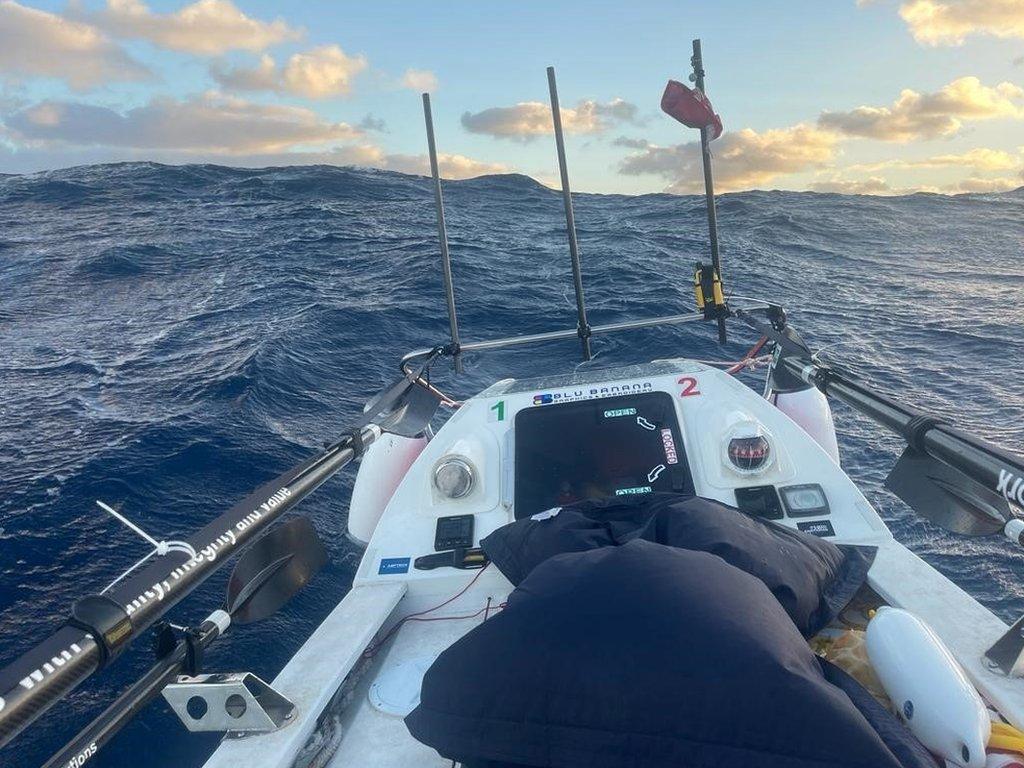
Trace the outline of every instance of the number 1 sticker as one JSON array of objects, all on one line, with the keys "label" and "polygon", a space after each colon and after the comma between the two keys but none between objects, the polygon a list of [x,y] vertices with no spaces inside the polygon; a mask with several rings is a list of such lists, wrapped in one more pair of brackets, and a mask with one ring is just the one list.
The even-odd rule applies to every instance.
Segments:
[{"label": "number 1 sticker", "polygon": [[500,422],[505,420],[505,401],[501,400],[490,407],[489,421],[494,422]]}]

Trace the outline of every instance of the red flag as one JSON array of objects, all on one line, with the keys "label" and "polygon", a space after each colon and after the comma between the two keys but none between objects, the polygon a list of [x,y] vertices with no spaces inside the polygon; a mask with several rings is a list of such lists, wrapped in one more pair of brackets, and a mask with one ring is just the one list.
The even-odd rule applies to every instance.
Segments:
[{"label": "red flag", "polygon": [[677,81],[669,80],[661,101],[661,107],[664,112],[688,127],[695,128],[709,128],[708,140],[713,140],[719,137],[723,131],[723,125],[720,117],[715,113],[709,100],[700,90],[692,89]]}]

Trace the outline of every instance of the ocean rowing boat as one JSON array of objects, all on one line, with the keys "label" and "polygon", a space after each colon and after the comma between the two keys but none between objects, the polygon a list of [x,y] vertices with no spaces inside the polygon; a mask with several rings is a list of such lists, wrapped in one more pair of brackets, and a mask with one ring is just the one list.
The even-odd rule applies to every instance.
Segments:
[{"label": "ocean rowing boat", "polygon": [[[699,42],[694,41],[694,92],[673,90],[669,113],[701,130],[713,260],[694,274],[699,311],[601,326],[588,324],[554,73],[548,72],[578,314],[577,328],[474,342],[460,341],[429,97],[424,102],[451,337],[443,344],[409,353],[401,361],[402,378],[367,404],[362,418],[324,451],[266,484],[184,541],[159,544],[151,556],[101,593],[80,599],[66,625],[0,672],[0,745],[4,745],[87,678],[112,663],[131,641],[156,626],[156,665],[46,765],[81,767],[145,704],[162,693],[188,728],[227,733],[205,768],[251,765],[269,768],[450,766],[456,761],[413,737],[403,720],[419,703],[425,674],[444,651],[504,610],[515,587],[480,548],[481,540],[517,521],[549,517],[581,500],[675,494],[720,502],[759,520],[838,543],[874,548],[874,558],[857,601],[860,619],[845,616],[843,627],[893,624],[896,650],[884,651],[880,628],[872,659],[885,683],[902,673],[892,654],[913,649],[903,666],[931,662],[928,681],[907,679],[885,686],[890,695],[902,684],[916,693],[892,695],[913,734],[952,765],[982,766],[992,745],[1013,747],[1024,724],[1024,623],[1011,628],[896,540],[842,467],[828,397],[839,399],[905,439],[908,445],[887,484],[923,517],[964,535],[1002,534],[1024,544],[1024,459],[877,392],[869,383],[811,353],[779,307],[771,302],[726,299],[721,282],[709,143],[722,130],[705,97]],[[305,517],[270,528],[316,487],[358,458],[360,463],[348,515],[349,536],[366,548],[350,591],[269,685],[249,674],[204,674],[201,652],[231,627],[271,615],[323,565],[324,552]],[[681,358],[525,380],[506,379],[461,402],[431,384],[430,369],[448,359],[461,371],[464,354],[576,339],[589,360],[592,338],[640,329],[712,321],[723,339],[729,317],[747,326],[758,341],[741,361],[721,366]],[[159,619],[227,560],[245,550],[232,576],[226,606],[192,629],[175,628]],[[764,393],[756,393],[732,375],[758,362],[768,367]],[[981,695],[984,723],[971,722],[973,697]]]}]

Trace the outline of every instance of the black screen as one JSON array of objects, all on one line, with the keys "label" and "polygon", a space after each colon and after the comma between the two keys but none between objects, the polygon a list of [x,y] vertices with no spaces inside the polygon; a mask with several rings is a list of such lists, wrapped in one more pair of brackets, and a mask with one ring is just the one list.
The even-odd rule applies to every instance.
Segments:
[{"label": "black screen", "polygon": [[671,395],[662,391],[536,407],[518,412],[515,421],[515,517],[520,518],[581,500],[620,496],[643,495],[658,491],[693,493],[693,488]]}]

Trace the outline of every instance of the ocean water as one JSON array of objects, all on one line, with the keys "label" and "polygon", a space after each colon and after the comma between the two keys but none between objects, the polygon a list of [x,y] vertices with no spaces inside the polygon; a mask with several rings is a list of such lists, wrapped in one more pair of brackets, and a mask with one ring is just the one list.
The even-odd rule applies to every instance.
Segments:
[{"label": "ocean water", "polygon": [[[203,524],[266,479],[307,456],[356,417],[363,402],[394,376],[401,354],[445,339],[446,329],[430,180],[388,172],[320,167],[256,170],[132,163],[79,168],[29,176],[0,176],[0,664],[10,660],[61,623],[74,598],[101,589],[146,551],[139,539],[96,507],[97,498],[118,507],[157,538],[173,538]],[[1024,444],[1024,189],[997,195],[859,197],[787,192],[749,192],[719,198],[726,287],[737,295],[771,298],[783,304],[809,343],[870,377],[876,386],[1017,451]],[[444,184],[463,339],[575,327],[574,304],[560,195],[522,176],[496,176]],[[703,199],[698,197],[578,195],[575,202],[590,322],[602,323],[689,310],[691,264],[707,255]],[[900,449],[900,442],[847,408],[835,405],[844,465],[903,542],[1009,622],[1024,612],[1024,554],[1003,540],[954,538],[916,517],[880,486]],[[311,586],[269,621],[235,629],[208,654],[209,670],[250,670],[270,679],[347,590],[361,553],[343,537],[352,473],[343,473],[302,504],[328,545],[333,561]],[[0,753],[3,766],[36,767],[152,661],[143,641]],[[90,764],[98,766],[175,766],[199,764],[218,737],[188,735],[161,700],[154,703]],[[596,367],[678,356],[737,360],[755,339],[736,323],[727,346],[720,349],[709,326],[662,329],[595,339]],[[579,348],[568,342],[468,357],[464,376],[440,369],[437,380],[455,394],[469,395],[497,379],[572,370]],[[200,620],[221,601],[226,573],[216,576],[172,613],[179,623]],[[759,388],[761,373],[743,379]]]}]

